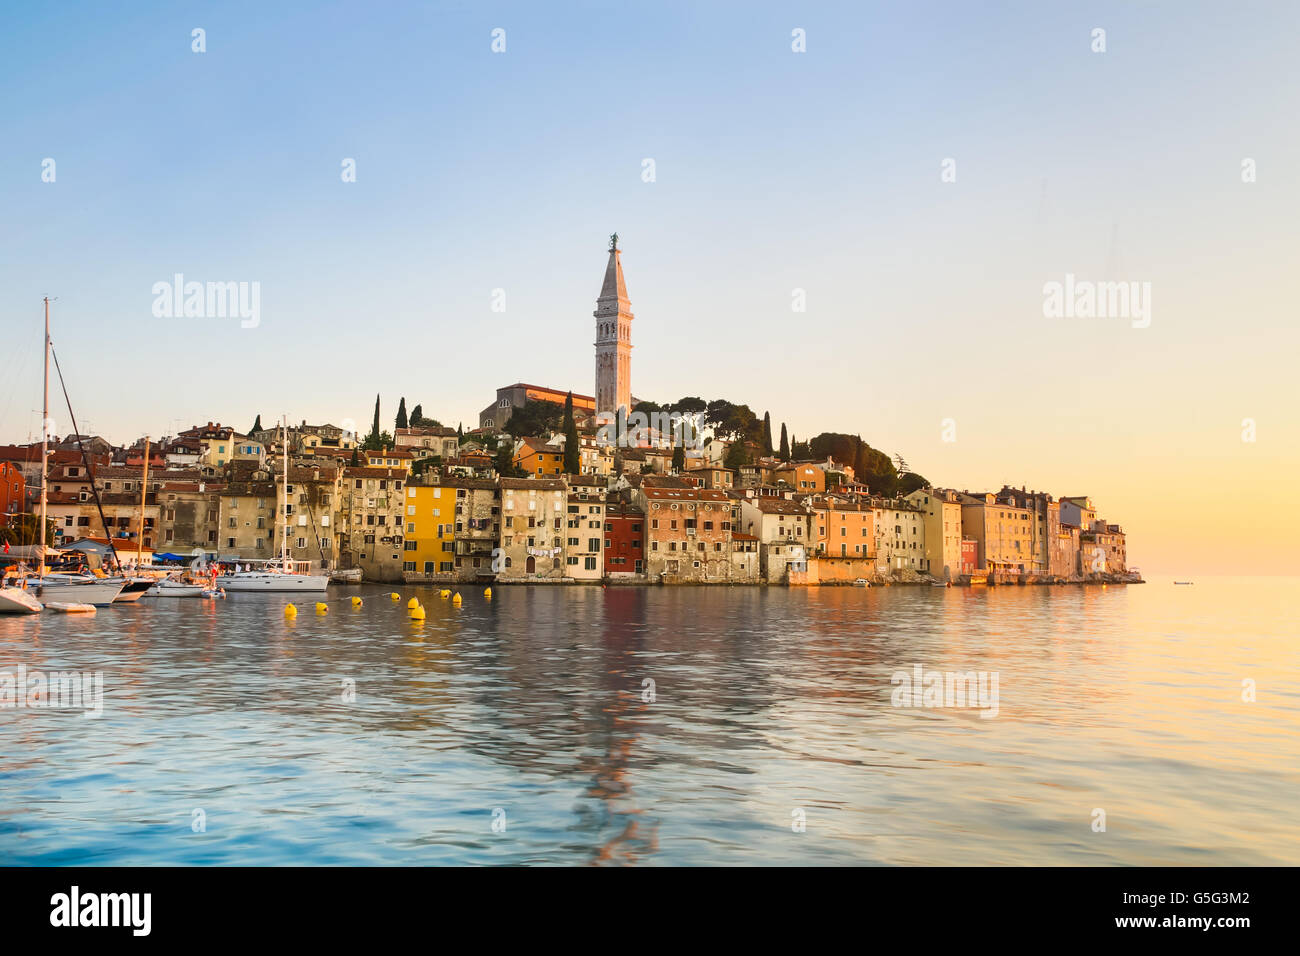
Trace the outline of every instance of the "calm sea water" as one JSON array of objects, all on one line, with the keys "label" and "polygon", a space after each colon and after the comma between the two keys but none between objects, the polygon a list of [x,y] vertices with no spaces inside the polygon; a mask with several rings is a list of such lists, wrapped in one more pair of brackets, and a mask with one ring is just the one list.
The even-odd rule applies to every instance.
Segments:
[{"label": "calm sea water", "polygon": [[[469,587],[458,610],[429,589],[403,587],[397,604],[378,586],[331,588],[328,615],[283,619],[284,595],[233,595],[224,601],[146,601],[81,617],[0,618],[0,669],[103,671],[104,715],[33,709],[0,710],[0,864],[1300,864],[1300,690],[1294,579],[1204,579],[1187,588],[1162,579],[1134,587],[951,589],[497,588],[491,602]],[[895,708],[890,675],[917,665],[929,670],[997,672],[998,714],[984,719],[976,708]],[[404,599],[415,594],[427,607],[424,624],[409,622]],[[355,681],[356,701],[343,701],[344,680]],[[1256,701],[1242,700],[1246,679],[1255,683]]]}]

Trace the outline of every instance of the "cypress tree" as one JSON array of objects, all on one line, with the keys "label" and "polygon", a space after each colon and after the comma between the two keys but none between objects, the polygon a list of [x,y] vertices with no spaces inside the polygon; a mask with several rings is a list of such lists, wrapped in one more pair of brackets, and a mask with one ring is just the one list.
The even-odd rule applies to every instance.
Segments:
[{"label": "cypress tree", "polygon": [[400,398],[398,411],[395,422],[395,427],[404,429],[408,427],[408,419],[404,396]]},{"label": "cypress tree", "polygon": [[574,417],[572,394],[570,390],[566,398],[564,409],[564,422],[563,426],[565,436],[564,459],[564,473],[574,475],[580,474],[580,441]]},{"label": "cypress tree", "polygon": [[773,453],[773,449],[771,425],[770,412],[765,412],[763,419],[763,454],[770,457]]},{"label": "cypress tree", "polygon": [[422,411],[422,405],[416,404],[412,410],[409,417],[409,423],[408,427],[415,427],[420,425],[424,422],[424,417]]},{"label": "cypress tree", "polygon": [[674,447],[672,459],[672,466],[675,471],[680,472],[685,471],[685,450],[683,444],[678,444]]},{"label": "cypress tree", "polygon": [[380,398],[377,392],[371,432],[371,437],[377,438],[380,433]]},{"label": "cypress tree", "polygon": [[255,421],[252,426],[249,433],[251,435],[262,430],[262,427],[260,419],[260,412],[256,417]]},{"label": "cypress tree", "polygon": [[782,461],[790,461],[790,444],[787,437],[787,431],[784,421],[781,426],[780,435],[779,456]]}]

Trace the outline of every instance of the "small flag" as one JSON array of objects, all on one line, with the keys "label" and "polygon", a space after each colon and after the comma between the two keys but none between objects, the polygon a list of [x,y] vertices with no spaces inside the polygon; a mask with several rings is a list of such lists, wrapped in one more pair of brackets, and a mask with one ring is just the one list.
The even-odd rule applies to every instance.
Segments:
[{"label": "small flag", "polygon": [[4,542],[4,546],[3,553],[6,554],[10,554],[10,546],[7,540]]}]

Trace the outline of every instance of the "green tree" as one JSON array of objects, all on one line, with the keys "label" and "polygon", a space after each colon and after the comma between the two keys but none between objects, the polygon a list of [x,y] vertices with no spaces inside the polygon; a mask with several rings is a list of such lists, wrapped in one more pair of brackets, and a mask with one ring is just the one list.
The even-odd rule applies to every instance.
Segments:
[{"label": "green tree", "polygon": [[389,433],[385,431],[377,434],[371,433],[362,444],[363,449],[372,451],[387,448],[392,448],[394,444],[393,436]]},{"label": "green tree", "polygon": [[562,425],[564,416],[564,406],[559,403],[537,400],[529,402],[521,408],[516,408],[504,427],[504,431],[515,437],[540,436],[545,432],[557,431]]},{"label": "green tree", "polygon": [[409,417],[409,423],[408,427],[416,427],[424,424],[424,417],[422,411],[422,405],[416,404],[412,410]]},{"label": "green tree", "polygon": [[748,451],[743,441],[732,441],[724,458],[724,467],[734,470],[737,470],[743,466],[750,464]]},{"label": "green tree", "polygon": [[781,426],[780,435],[779,456],[782,461],[790,461],[790,444],[787,435],[786,424],[783,422]]},{"label": "green tree", "polygon": [[564,473],[571,475],[580,475],[580,441],[573,411],[573,400],[571,390],[566,397],[563,415],[563,428],[565,437],[564,452]]},{"label": "green tree", "polygon": [[685,450],[684,445],[680,443],[674,446],[672,458],[672,468],[679,473],[685,470]]},{"label": "green tree", "polygon": [[624,464],[621,447],[616,445],[613,462],[613,474],[617,477],[622,475],[624,471]]},{"label": "green tree", "polygon": [[513,443],[509,441],[501,441],[498,445],[494,466],[499,476],[504,477],[514,477],[517,470],[513,463]]},{"label": "green tree", "polygon": [[371,432],[366,436],[365,443],[365,447],[371,447],[369,442],[380,434],[380,398],[378,393],[376,398]]},{"label": "green tree", "polygon": [[763,433],[762,440],[763,454],[770,457],[773,453],[773,447],[770,412],[765,412],[763,419]]},{"label": "green tree", "polygon": [[409,427],[408,418],[404,396],[400,400],[395,422],[395,427],[401,429],[405,429]]},{"label": "green tree", "polygon": [[[39,515],[18,514],[13,517],[8,525],[0,528],[0,543],[7,543],[14,546],[35,544],[38,532]],[[46,526],[45,545],[54,546],[55,521],[47,518]],[[0,567],[6,563],[7,557],[0,553]]]},{"label": "green tree", "polygon": [[359,466],[359,454],[357,450],[353,448],[349,465],[354,466]]},{"label": "green tree", "polygon": [[262,427],[260,419],[260,414],[258,414],[249,432],[250,435],[254,434],[262,430]]}]

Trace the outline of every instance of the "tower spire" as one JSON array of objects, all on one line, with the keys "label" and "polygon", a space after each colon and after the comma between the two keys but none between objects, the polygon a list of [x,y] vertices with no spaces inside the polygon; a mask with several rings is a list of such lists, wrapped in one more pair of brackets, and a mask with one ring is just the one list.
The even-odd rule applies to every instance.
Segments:
[{"label": "tower spire", "polygon": [[631,404],[630,383],[630,328],[633,318],[621,264],[621,251],[618,247],[618,233],[610,235],[607,265],[594,316],[597,320],[596,331],[596,412],[616,415],[619,409],[628,410]]}]

